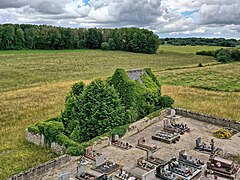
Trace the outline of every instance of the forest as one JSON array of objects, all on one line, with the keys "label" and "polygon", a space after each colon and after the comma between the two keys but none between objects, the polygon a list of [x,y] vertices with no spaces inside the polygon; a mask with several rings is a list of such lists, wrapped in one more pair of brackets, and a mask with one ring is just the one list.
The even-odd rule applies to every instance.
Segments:
[{"label": "forest", "polygon": [[152,54],[155,53],[159,46],[159,40],[158,36],[151,31],[144,29],[132,28],[110,29],[102,29],[92,28],[88,29],[84,28],[70,28],[58,27],[43,25],[37,26],[39,25],[19,24],[5,24],[0,26],[0,50],[8,50],[37,49],[54,50],[77,49],[99,49],[103,48],[105,50],[119,50],[132,52]]},{"label": "forest", "polygon": [[196,38],[192,37],[194,38],[165,38],[160,40],[161,42],[161,44],[166,44],[180,46],[185,45],[189,45],[193,46],[197,45],[214,46],[232,47],[236,47],[235,46],[240,44],[240,41],[235,39],[216,38]]}]

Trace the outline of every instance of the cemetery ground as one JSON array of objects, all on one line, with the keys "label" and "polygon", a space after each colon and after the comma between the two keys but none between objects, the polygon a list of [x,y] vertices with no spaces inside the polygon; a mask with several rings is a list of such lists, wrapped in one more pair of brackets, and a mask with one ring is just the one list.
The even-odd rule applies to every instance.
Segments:
[{"label": "cemetery ground", "polygon": [[[26,142],[24,138],[25,128],[36,123],[56,116],[60,114],[64,104],[64,99],[73,84],[81,80],[86,80],[87,83],[94,78],[105,78],[113,73],[116,68],[120,67],[128,70],[131,69],[150,67],[158,76],[163,84],[162,93],[172,96],[175,100],[174,107],[180,107],[200,112],[237,120],[240,120],[239,104],[240,100],[239,84],[235,83],[231,83],[233,78],[239,78],[239,63],[224,64],[220,64],[211,57],[197,56],[190,53],[162,52],[152,55],[140,54],[115,51],[87,50],[71,50],[69,51],[1,51],[0,56],[0,136],[0,179],[4,179],[21,171],[42,163],[56,156],[47,149],[41,148]],[[218,91],[204,90],[221,83],[223,77],[229,88],[219,88]],[[212,73],[211,77],[204,79],[204,83],[198,86],[200,82],[198,79],[205,70]],[[176,78],[175,83],[171,84],[171,79],[164,76],[163,72],[171,75],[172,78]],[[192,78],[184,75],[184,71],[189,74],[193,74],[196,78]],[[198,63],[202,63],[203,67],[198,67]],[[173,51],[179,47],[172,47]],[[179,76],[174,76],[174,73],[179,74]],[[218,71],[220,67],[223,71]],[[198,87],[193,89],[191,86]],[[206,46],[203,48],[210,48]]]},{"label": "cemetery ground", "polygon": [[[178,158],[178,153],[182,150],[186,150],[187,155],[190,156],[195,157],[206,163],[209,159],[209,154],[203,153],[204,152],[195,151],[196,144],[195,140],[200,136],[202,140],[208,147],[212,138],[214,142],[216,148],[222,148],[228,153],[239,156],[240,154],[239,149],[240,143],[238,134],[234,135],[229,139],[218,139],[212,136],[212,131],[219,129],[220,127],[218,126],[202,122],[189,118],[182,117],[176,120],[177,123],[187,124],[190,129],[189,133],[187,132],[180,136],[180,140],[174,144],[168,144],[163,142],[157,141],[152,139],[151,136],[163,129],[163,119],[141,131],[138,133],[128,137],[121,139],[121,141],[128,142],[134,147],[128,150],[123,150],[115,146],[104,146],[103,148],[99,148],[99,146],[93,146],[93,149],[97,152],[101,153],[105,156],[107,161],[114,162],[123,166],[123,171],[131,172],[133,168],[137,173],[141,174],[142,170],[134,168],[137,164],[137,159],[142,157],[147,158],[147,154],[146,151],[136,148],[137,143],[138,139],[144,137],[148,145],[152,146],[157,145],[160,149],[153,153],[153,157],[155,157],[167,161],[174,157]],[[51,171],[42,177],[40,177],[44,180],[51,179],[57,179],[59,175],[69,172],[71,173],[71,177],[74,178],[77,172],[77,162],[79,162],[79,158],[67,164],[56,170]],[[164,119],[167,119],[166,116]]]}]

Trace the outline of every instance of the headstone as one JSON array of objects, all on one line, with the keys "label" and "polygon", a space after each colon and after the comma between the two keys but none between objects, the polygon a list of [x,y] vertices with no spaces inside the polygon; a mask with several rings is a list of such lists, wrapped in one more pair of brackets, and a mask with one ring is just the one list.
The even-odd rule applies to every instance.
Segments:
[{"label": "headstone", "polygon": [[153,154],[153,153],[149,148],[147,151],[147,158],[151,157]]},{"label": "headstone", "polygon": [[152,180],[156,179],[155,176],[155,169],[154,169],[150,171],[149,171],[146,173],[142,175],[142,180]]},{"label": "headstone", "polygon": [[86,163],[79,163],[77,169],[77,175],[80,176],[85,173],[86,169]]},{"label": "headstone", "polygon": [[64,173],[66,174],[62,174],[59,176],[59,180],[70,180],[70,173]]},{"label": "headstone", "polygon": [[105,158],[103,154],[102,154],[96,157],[96,167],[103,165],[105,162]]},{"label": "headstone", "polygon": [[114,142],[119,141],[120,137],[119,139],[119,135],[115,134],[114,136],[113,134],[113,138],[112,141]]},{"label": "headstone", "polygon": [[200,137],[196,139],[196,147],[199,147],[201,143],[201,137]]}]

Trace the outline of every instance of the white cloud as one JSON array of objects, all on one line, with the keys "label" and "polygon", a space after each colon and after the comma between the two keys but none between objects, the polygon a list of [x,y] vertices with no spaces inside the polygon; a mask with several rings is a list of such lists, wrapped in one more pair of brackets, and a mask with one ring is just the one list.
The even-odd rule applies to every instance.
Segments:
[{"label": "white cloud", "polygon": [[240,21],[240,11],[238,10],[240,6],[240,0],[170,0],[91,0],[86,4],[85,0],[15,0],[0,0],[0,23],[30,23],[55,25],[59,26],[82,27],[133,27],[131,26],[148,28],[159,34],[174,34],[212,36],[216,35],[228,37],[230,36],[239,37]]}]

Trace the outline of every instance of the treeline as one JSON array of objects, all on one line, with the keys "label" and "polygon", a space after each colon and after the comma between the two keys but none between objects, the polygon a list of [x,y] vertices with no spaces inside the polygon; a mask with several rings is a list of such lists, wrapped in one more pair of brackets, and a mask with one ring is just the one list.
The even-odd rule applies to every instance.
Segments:
[{"label": "treeline", "polygon": [[180,45],[189,45],[193,46],[198,45],[217,46],[230,47],[235,47],[235,46],[240,44],[240,41],[239,41],[235,39],[216,38],[215,38],[164,38],[166,39],[161,39],[161,44]]},{"label": "treeline", "polygon": [[199,55],[212,56],[220,62],[226,63],[229,62],[236,61],[240,61],[240,50],[235,48],[221,48],[221,49],[214,51],[204,51],[196,52],[197,55]]},{"label": "treeline", "polygon": [[120,50],[132,52],[147,53],[151,54],[156,52],[159,45],[159,40],[158,36],[151,31],[144,29],[132,28],[110,29],[102,29],[92,28],[88,29],[82,28],[70,28],[58,27],[42,25],[38,26],[39,25],[19,24],[5,24],[0,26],[0,50],[10,50],[33,49],[60,50],[69,49],[100,49],[103,42],[107,45],[107,49],[114,50]]}]

